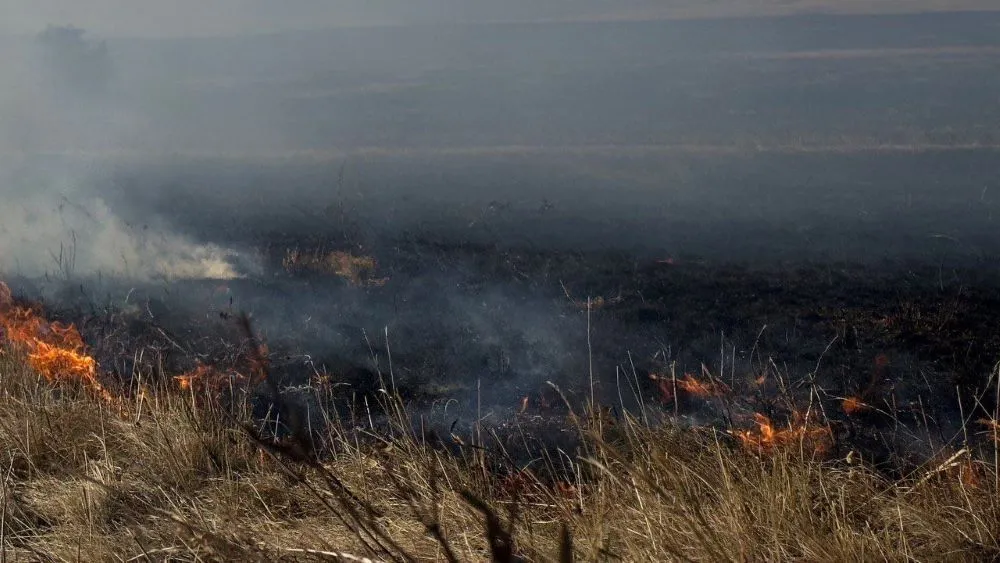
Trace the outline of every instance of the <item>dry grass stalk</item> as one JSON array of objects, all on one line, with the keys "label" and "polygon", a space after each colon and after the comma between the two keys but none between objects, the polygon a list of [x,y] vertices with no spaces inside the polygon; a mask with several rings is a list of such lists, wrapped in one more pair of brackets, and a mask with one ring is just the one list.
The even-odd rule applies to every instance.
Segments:
[{"label": "dry grass stalk", "polygon": [[[902,479],[891,479],[855,457],[843,462],[802,454],[804,441],[828,439],[816,422],[748,431],[746,438],[761,448],[741,448],[739,435],[648,426],[625,415],[612,426],[580,417],[581,449],[566,467],[545,477],[484,450],[489,444],[472,443],[452,453],[416,437],[400,403],[385,409],[397,415],[392,431],[376,449],[333,421],[319,437],[325,452],[304,444],[299,434],[280,442],[257,433],[248,410],[191,398],[172,381],[116,408],[94,393],[69,393],[38,374],[25,352],[7,348],[0,357],[0,551],[10,560],[177,561],[254,561],[607,560],[892,560],[911,559],[986,560],[1000,557],[1000,492],[993,454],[976,457],[970,448],[941,454],[939,460]],[[800,447],[762,447],[783,432],[794,433]],[[266,360],[258,358],[259,378],[266,382]],[[507,470],[487,470],[487,462]]]}]

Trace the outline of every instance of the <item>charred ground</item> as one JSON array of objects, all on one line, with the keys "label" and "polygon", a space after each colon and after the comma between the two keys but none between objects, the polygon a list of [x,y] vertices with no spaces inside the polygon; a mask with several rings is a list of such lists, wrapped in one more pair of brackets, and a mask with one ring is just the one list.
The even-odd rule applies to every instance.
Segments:
[{"label": "charred ground", "polygon": [[[754,412],[784,419],[819,398],[830,420],[843,426],[842,447],[858,449],[891,465],[923,455],[955,437],[964,417],[992,411],[994,399],[983,395],[998,356],[996,261],[999,251],[993,229],[996,150],[919,148],[720,150],[674,148],[546,153],[493,150],[483,154],[368,155],[271,159],[172,157],[165,160],[111,160],[76,197],[100,196],[114,203],[114,212],[139,236],[165,227],[197,241],[233,249],[232,261],[242,278],[227,280],[132,280],[88,274],[68,283],[65,278],[10,280],[23,295],[42,299],[57,315],[77,323],[101,365],[126,387],[138,371],[166,380],[204,364],[235,370],[249,352],[236,319],[245,311],[270,347],[271,375],[294,396],[319,376],[339,383],[336,401],[358,413],[374,407],[392,358],[392,383],[418,416],[442,433],[471,432],[474,421],[488,420],[501,427],[526,414],[548,424],[565,413],[564,397],[578,408],[593,397],[621,414],[649,409],[687,424],[732,428],[754,427]],[[682,402],[661,385],[670,372],[723,381],[733,392],[726,397]],[[317,413],[312,397],[300,398],[295,409]],[[860,401],[866,407],[844,412],[844,399]]]},{"label": "charred ground", "polygon": [[[560,442],[560,422],[569,409],[583,410],[592,397],[610,408],[609,414],[672,417],[682,425],[752,428],[754,412],[785,421],[816,399],[844,452],[854,449],[892,468],[907,466],[957,437],[964,417],[984,416],[997,407],[987,389],[1000,349],[996,271],[990,264],[964,268],[895,263],[878,267],[828,263],[757,267],[675,258],[645,261],[621,252],[548,252],[412,241],[376,264],[379,284],[370,287],[331,271],[294,271],[275,256],[266,274],[256,279],[177,282],[162,286],[131,286],[123,302],[124,288],[110,284],[103,299],[80,284],[54,299],[49,307],[57,317],[77,323],[109,379],[123,389],[131,388],[137,373],[167,381],[200,365],[240,371],[251,352],[237,318],[246,310],[269,347],[270,378],[285,390],[287,409],[318,412],[314,397],[301,391],[321,380],[337,385],[331,403],[361,421],[377,407],[389,380],[416,419],[438,432],[466,435],[483,422],[501,430],[514,423],[534,427],[533,440]],[[680,395],[665,382],[687,376],[723,384],[727,392],[716,396]],[[336,252],[329,246],[299,251],[320,254]]]}]

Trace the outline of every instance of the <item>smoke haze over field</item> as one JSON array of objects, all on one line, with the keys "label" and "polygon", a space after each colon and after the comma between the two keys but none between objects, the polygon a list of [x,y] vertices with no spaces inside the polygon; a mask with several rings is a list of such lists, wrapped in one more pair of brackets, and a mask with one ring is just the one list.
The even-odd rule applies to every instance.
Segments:
[{"label": "smoke haze over field", "polygon": [[[671,361],[693,371],[721,356],[729,371],[749,371],[758,340],[786,353],[790,369],[806,374],[824,353],[836,321],[808,309],[839,310],[853,299],[892,301],[875,283],[837,274],[841,264],[886,271],[933,268],[935,290],[967,283],[951,271],[985,269],[1000,253],[994,218],[1000,148],[1000,75],[993,71],[1000,48],[1000,12],[663,20],[655,2],[470,2],[464,1],[127,3],[106,0],[82,4],[63,2],[0,4],[5,27],[21,36],[0,39],[0,277],[21,281],[14,288],[69,309],[93,311],[92,302],[112,303],[130,315],[129,336],[101,349],[99,361],[130,378],[132,349],[162,344],[182,371],[192,359],[228,353],[234,313],[247,310],[273,347],[276,370],[300,383],[319,364],[372,385],[371,360],[390,345],[400,381],[455,384],[464,399],[510,405],[554,380],[579,391],[582,374],[597,373],[595,385],[611,396],[627,359],[635,387],[652,384],[635,369],[661,369]],[[873,350],[844,337],[841,351],[854,361],[829,382],[841,386]],[[378,283],[366,284],[342,269],[355,254],[371,261]],[[760,1],[757,5],[811,14],[833,3]],[[995,348],[991,340],[966,355],[975,372]],[[740,270],[749,264],[781,271],[781,283]],[[590,318],[588,297],[608,306]],[[109,342],[97,321],[90,341]],[[966,306],[976,320],[987,299]],[[886,13],[903,4],[885,1]]]},{"label": "smoke haze over field", "polygon": [[128,126],[119,122],[120,113],[113,96],[104,90],[110,77],[101,75],[107,66],[100,47],[79,42],[79,36],[67,30],[55,41],[18,44],[16,49],[5,50],[3,86],[0,90],[0,146],[5,154],[0,163],[0,190],[6,202],[0,210],[0,271],[36,277],[48,273],[64,276],[105,274],[142,279],[153,277],[181,278],[198,277],[232,278],[236,275],[225,259],[225,251],[213,245],[197,244],[167,229],[158,231],[161,222],[152,214],[141,228],[126,224],[109,206],[104,196],[86,188],[102,176],[102,164],[96,161],[71,163],[41,157],[53,147],[83,151],[101,150],[118,145],[127,136]]},{"label": "smoke haze over field", "polygon": [[0,24],[0,32],[31,34],[48,24],[74,24],[110,37],[133,36],[158,37],[232,35],[247,33],[270,33],[290,30],[356,26],[527,21],[565,21],[643,19],[671,17],[769,16],[808,13],[913,13],[939,10],[981,10],[996,9],[995,3],[987,0],[839,0],[835,2],[827,0],[730,0],[707,2],[700,0],[572,0],[384,0],[377,2],[362,0],[292,0],[278,3],[265,0],[215,0],[211,2],[184,0],[165,2],[150,0],[93,0],[83,3],[70,0],[1,0],[0,11],[5,16]]},{"label": "smoke haze over field", "polygon": [[110,209],[104,200],[81,192],[77,183],[87,177],[74,174],[57,175],[51,169],[41,176],[5,176],[0,179],[3,191],[9,202],[0,213],[0,255],[5,273],[33,276],[49,273],[70,278],[76,275],[90,276],[99,274],[137,279],[161,278],[231,278],[237,275],[226,259],[226,252],[214,245],[198,244],[167,230],[159,231],[128,225]]},{"label": "smoke haze over field", "polygon": [[[187,17],[173,19],[104,1],[83,12],[69,3],[33,3],[15,11],[22,30],[66,18],[102,31],[78,35],[59,29],[45,45],[35,37],[5,40],[0,112],[0,152],[6,155],[0,176],[13,204],[4,207],[3,268],[38,273],[59,265],[58,254],[75,239],[77,272],[179,272],[232,277],[227,255],[275,234],[309,231],[319,237],[344,233],[346,217],[368,238],[389,243],[406,232],[447,233],[460,239],[538,245],[645,247],[655,252],[704,254],[726,249],[729,256],[821,256],[855,259],[926,252],[931,235],[947,235],[967,254],[990,254],[991,156],[1000,142],[990,124],[1000,119],[993,94],[1000,86],[993,68],[1000,18],[986,13],[742,19],[664,22],[414,26],[240,35],[269,20],[275,30],[297,27],[296,21],[335,25],[325,13],[335,4],[347,20],[390,15],[401,24],[411,20],[403,4],[295,3],[213,3],[169,8]],[[405,5],[429,21],[457,15],[468,20],[545,19],[547,10],[585,19],[610,5],[595,0],[568,8],[562,3],[462,3],[463,11],[444,1]],[[145,39],[141,36],[224,33],[196,27],[224,25],[232,37]],[[936,183],[909,181],[913,170]],[[160,35],[148,26],[154,19],[164,26]]]}]

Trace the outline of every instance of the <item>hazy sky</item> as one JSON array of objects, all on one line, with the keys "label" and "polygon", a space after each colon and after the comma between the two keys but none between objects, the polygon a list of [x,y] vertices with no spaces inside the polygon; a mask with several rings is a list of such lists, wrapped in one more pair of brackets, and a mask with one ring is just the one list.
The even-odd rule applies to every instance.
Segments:
[{"label": "hazy sky", "polygon": [[559,19],[638,18],[766,14],[826,11],[845,12],[898,12],[949,9],[999,9],[995,0],[580,0],[141,0],[0,0],[0,33],[35,33],[49,24],[72,24],[103,36],[201,36],[284,31],[294,29],[381,24],[475,21],[512,21]]},{"label": "hazy sky", "polygon": [[536,19],[582,15],[590,17],[627,6],[649,6],[649,0],[171,0],[0,0],[0,25],[8,31],[34,32],[48,23],[73,24],[106,36],[129,35],[206,35],[277,31],[300,28],[428,22]]}]

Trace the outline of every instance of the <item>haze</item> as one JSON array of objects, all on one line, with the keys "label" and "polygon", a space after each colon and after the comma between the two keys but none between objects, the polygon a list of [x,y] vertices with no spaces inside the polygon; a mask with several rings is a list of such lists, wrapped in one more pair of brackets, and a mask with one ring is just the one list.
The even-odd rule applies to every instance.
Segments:
[{"label": "haze", "polygon": [[[387,245],[414,231],[494,244],[616,248],[742,259],[826,257],[863,260],[936,253],[944,234],[962,256],[992,253],[993,154],[1000,79],[991,71],[1000,45],[1000,16],[991,12],[932,12],[946,6],[930,2],[747,2],[671,4],[668,10],[655,2],[404,1],[386,2],[100,2],[3,2],[5,30],[0,95],[0,146],[3,188],[9,196],[0,243],[4,268],[37,274],[63,267],[58,257],[71,244],[81,272],[230,277],[255,268],[250,258],[261,239],[344,234],[348,217],[370,246]],[[84,44],[46,51],[36,36],[50,23],[84,28]],[[749,13],[755,17],[684,20],[696,15],[729,16]],[[950,8],[981,8],[986,4],[969,1]]]},{"label": "haze", "polygon": [[654,19],[676,17],[774,16],[807,13],[912,13],[936,10],[996,10],[996,4],[988,0],[842,0],[835,2],[827,0],[727,0],[719,1],[681,0],[666,2],[655,0],[426,0],[290,0],[283,2],[260,0],[215,0],[208,2],[181,0],[166,2],[155,0],[93,0],[86,2],[67,0],[3,0],[0,4],[0,33],[33,34],[48,24],[80,26],[106,37],[136,36],[163,37],[230,35],[351,26],[518,21]]},{"label": "haze", "polygon": [[[718,351],[718,329],[750,349],[761,328],[726,310],[718,324],[701,317],[665,336],[660,329],[691,292],[719,306],[712,273],[762,264],[786,273],[810,263],[818,279],[842,264],[892,268],[932,265],[943,288],[950,266],[992,264],[1000,251],[995,222],[998,160],[1000,12],[939,11],[944,4],[889,2],[711,3],[713,14],[689,2],[667,11],[649,2],[418,2],[375,4],[227,2],[168,4],[4,4],[3,22],[15,32],[0,48],[0,274],[17,290],[31,288],[63,307],[86,310],[97,296],[189,337],[238,308],[250,311],[274,348],[350,366],[367,365],[371,351],[360,336],[391,330],[399,340],[392,353],[413,375],[469,383],[480,376],[511,388],[494,396],[505,405],[553,373],[579,377],[587,316],[566,314],[567,295],[633,299],[638,321],[601,320],[595,354],[609,361],[624,349],[649,358],[669,341],[685,343],[690,366]],[[333,250],[375,257],[388,285],[361,288],[289,269],[288,256],[323,255]],[[672,264],[721,265],[688,287],[670,286]],[[772,291],[766,284],[738,288],[737,300]],[[663,309],[645,309],[650,290],[658,293]],[[628,287],[644,269],[649,287]]]}]

